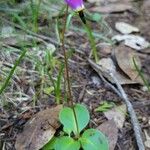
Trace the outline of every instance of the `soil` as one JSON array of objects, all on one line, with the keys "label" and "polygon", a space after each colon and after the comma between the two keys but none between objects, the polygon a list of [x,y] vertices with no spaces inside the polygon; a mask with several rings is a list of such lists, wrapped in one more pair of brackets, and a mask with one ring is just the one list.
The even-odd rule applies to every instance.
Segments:
[{"label": "soil", "polygon": [[[113,102],[117,105],[123,104],[122,100],[108,87],[105,84],[98,76],[98,75],[90,66],[86,59],[84,54],[89,52],[90,48],[88,43],[85,34],[79,33],[73,33],[67,34],[67,42],[70,48],[76,47],[76,51],[70,59],[69,63],[69,67],[72,87],[74,101],[77,102],[84,103],[90,111],[91,116],[91,120],[89,126],[93,128],[97,128],[101,124],[107,120],[103,113],[94,111],[100,104],[105,101],[109,102]],[[20,104],[17,108],[10,104],[6,112],[4,108],[0,108],[0,137],[3,141],[0,141],[0,149],[4,141],[8,150],[15,150],[14,145],[17,133],[22,131],[23,127],[28,120],[36,113],[41,110],[52,107],[54,105],[54,97],[50,96],[48,99],[43,97],[37,102],[35,107],[33,107],[31,101],[24,102]],[[137,10],[134,12],[127,11],[119,13],[114,13],[107,15],[105,19],[112,28],[114,33],[116,33],[114,26],[116,21],[120,21],[127,22],[138,27],[142,35],[150,42],[150,0],[144,0],[142,1],[134,1],[133,4]],[[123,86],[134,108],[139,120],[143,132],[145,130],[150,134],[150,93],[142,90],[142,86],[137,84],[132,85],[125,85]],[[132,125],[129,118],[131,117],[127,116],[123,127],[118,134],[118,140],[116,145],[115,150],[137,150],[137,147],[133,130]],[[150,54],[143,51],[140,56],[144,73],[145,73],[150,81]],[[111,55],[111,53],[106,53],[100,50],[100,55],[103,57],[107,57]],[[94,84],[93,80],[93,76],[99,78],[99,82]],[[20,108],[29,107],[28,111],[22,112]],[[78,21],[74,19],[74,24],[79,25]],[[57,54],[60,60],[62,56],[61,53]],[[25,85],[25,88],[28,92],[29,88],[28,85]],[[80,53],[80,49],[84,52],[82,55],[82,52]],[[24,86],[22,82],[20,86]],[[143,133],[143,138],[146,138]],[[150,48],[146,51],[149,52]],[[93,23],[93,29],[95,26]]]}]

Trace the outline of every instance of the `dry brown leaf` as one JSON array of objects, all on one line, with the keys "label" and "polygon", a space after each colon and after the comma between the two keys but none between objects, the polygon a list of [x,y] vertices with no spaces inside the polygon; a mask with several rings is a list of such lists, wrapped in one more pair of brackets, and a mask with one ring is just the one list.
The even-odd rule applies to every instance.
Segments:
[{"label": "dry brown leaf", "polygon": [[126,106],[127,105],[120,105],[122,106],[118,106],[106,112],[104,112],[104,114],[108,120],[114,120],[114,121],[116,125],[119,129],[122,129],[125,119],[126,111],[127,113]]},{"label": "dry brown leaf", "polygon": [[129,10],[133,10],[133,8],[131,4],[129,3],[119,3],[115,4],[117,3],[111,3],[113,4],[109,4],[106,6],[99,6],[90,8],[91,11],[103,13],[112,13],[121,12]]},{"label": "dry brown leaf", "polygon": [[116,67],[113,62],[111,58],[103,58],[97,63],[99,64],[99,68],[97,68],[93,65],[91,64],[93,63],[90,64],[93,68],[100,76],[102,75],[106,78],[112,83],[114,83],[114,81],[110,75],[109,76],[108,71],[111,71],[113,74],[117,79],[120,84],[134,84],[138,82],[133,81],[128,78],[124,76],[118,71],[117,72]]},{"label": "dry brown leaf", "polygon": [[145,137],[146,137],[146,141],[144,142],[146,147],[149,148],[150,148],[150,135],[147,134],[149,133],[145,130],[144,129]]},{"label": "dry brown leaf", "polygon": [[143,37],[136,35],[131,34],[127,35],[116,35],[112,37],[112,40],[114,40],[118,42],[122,42],[123,40],[124,44],[125,45],[138,51],[145,50],[143,49],[149,48],[150,44],[148,41],[146,41]]},{"label": "dry brown leaf", "polygon": [[139,32],[139,29],[138,28],[131,25],[127,23],[123,22],[116,22],[115,25],[116,30],[123,34],[129,34],[133,32]]},{"label": "dry brown leaf", "polygon": [[109,120],[103,123],[99,126],[96,128],[105,134],[107,136],[109,144],[109,150],[114,150],[115,147],[117,142],[118,136],[118,128],[117,128],[115,123],[113,120]]},{"label": "dry brown leaf", "polygon": [[137,70],[136,70],[133,62],[133,58],[135,59],[136,63],[140,70],[141,68],[141,64],[140,60],[138,56],[131,48],[121,45],[115,49],[115,58],[117,62],[117,63],[124,73],[133,81],[137,82],[142,83],[142,81],[138,74],[139,74]]},{"label": "dry brown leaf", "polygon": [[31,119],[27,122],[22,133],[18,134],[15,145],[16,150],[38,150],[40,149],[53,137],[56,130],[60,125],[58,121],[58,119],[59,113],[62,108],[62,105],[59,105],[53,108],[44,110],[38,113]]}]

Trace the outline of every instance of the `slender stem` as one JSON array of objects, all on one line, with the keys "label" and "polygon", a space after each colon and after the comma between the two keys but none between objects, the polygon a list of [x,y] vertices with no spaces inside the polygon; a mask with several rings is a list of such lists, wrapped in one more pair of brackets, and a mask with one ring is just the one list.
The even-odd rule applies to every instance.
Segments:
[{"label": "slender stem", "polygon": [[68,105],[72,108],[75,119],[77,130],[77,139],[80,135],[79,132],[78,121],[77,123],[77,118],[74,107],[72,95],[70,83],[69,71],[68,64],[68,60],[65,48],[65,44],[64,43],[65,38],[64,34],[65,36],[66,26],[67,21],[68,9],[68,4],[67,6],[65,15],[64,26],[62,33],[62,48],[64,57],[65,67],[65,78],[67,81],[67,96],[69,99],[69,101],[67,101]]},{"label": "slender stem", "polygon": [[68,7],[67,5],[65,16],[65,21],[64,19],[65,24],[62,32],[62,48],[64,57],[65,65],[65,77],[67,80],[67,89],[68,87],[67,95],[69,99],[69,101],[71,104],[72,105],[73,105],[72,96],[70,84],[70,79],[69,74],[68,63],[67,58],[68,60],[65,48],[64,39],[65,41],[65,37],[64,34],[65,36],[66,27],[67,17],[68,11]]},{"label": "slender stem", "polygon": [[84,27],[86,31],[89,38],[90,45],[92,50],[92,54],[94,58],[96,63],[99,61],[98,55],[97,52],[95,40],[91,29],[89,25],[87,24],[83,24]]}]

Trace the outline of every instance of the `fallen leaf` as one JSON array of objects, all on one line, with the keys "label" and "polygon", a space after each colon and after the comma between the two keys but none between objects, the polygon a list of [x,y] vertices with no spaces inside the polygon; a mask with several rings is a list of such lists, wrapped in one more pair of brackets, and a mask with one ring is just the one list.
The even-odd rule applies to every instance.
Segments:
[{"label": "fallen leaf", "polygon": [[114,120],[114,121],[116,125],[119,129],[122,129],[125,119],[126,111],[127,113],[126,106],[127,105],[120,105],[122,106],[118,106],[106,112],[104,112],[104,114],[108,120]]},{"label": "fallen leaf", "polygon": [[131,35],[117,35],[112,38],[112,40],[115,40],[119,42],[124,41],[124,43],[126,46],[130,46],[129,47],[139,51],[147,48],[150,46],[150,43],[143,38],[143,37],[135,35],[129,34]]},{"label": "fallen leaf", "polygon": [[149,17],[150,17],[150,1],[148,0],[147,1],[143,1],[143,6],[142,4],[141,10],[143,11],[143,15],[144,14]]},{"label": "fallen leaf", "polygon": [[16,150],[37,150],[41,149],[44,145],[48,143],[51,138],[53,137],[56,130],[60,125],[60,124],[58,121],[59,112],[62,108],[62,105],[59,105],[53,108],[49,109],[48,109],[41,111],[38,113],[31,119],[26,123],[24,129],[22,133],[18,134],[15,145]]},{"label": "fallen leaf", "polygon": [[[134,84],[138,82],[133,81],[126,77],[118,71],[116,70],[116,66],[114,64],[112,59],[110,58],[103,58],[97,63],[99,64],[96,64],[91,60],[89,60],[89,62],[91,66],[99,75],[99,76],[103,75],[106,78],[112,83],[114,83],[114,79],[112,79],[112,78],[108,73],[108,71],[111,71],[116,78],[120,84]],[[95,66],[97,65],[97,67]]]},{"label": "fallen leaf", "polygon": [[109,150],[114,150],[117,142],[118,136],[118,127],[117,129],[115,122],[113,120],[109,120],[103,123],[99,126],[96,128],[99,130],[103,133],[105,134],[108,139],[109,145]]},{"label": "fallen leaf", "polygon": [[104,53],[102,54],[107,55],[111,54],[113,48],[111,44],[105,43],[99,43],[97,46],[98,49],[100,49],[100,53]]},{"label": "fallen leaf", "polygon": [[144,130],[145,136],[146,137],[146,141],[144,143],[147,148],[150,148],[150,134],[149,136],[146,130]]},{"label": "fallen leaf", "polygon": [[139,83],[143,83],[140,77],[139,78],[139,74],[138,72],[135,68],[133,61],[133,57],[139,69],[141,69],[141,63],[140,59],[136,53],[130,48],[123,45],[118,46],[117,48],[115,48],[114,52],[115,58],[117,62],[117,63],[120,68],[131,80],[136,82]]},{"label": "fallen leaf", "polygon": [[117,3],[113,3],[105,6],[99,6],[90,8],[91,11],[103,13],[108,13],[106,14],[111,13],[121,12],[129,10],[133,10],[133,8],[131,4],[127,3],[121,3],[115,4]]},{"label": "fallen leaf", "polygon": [[127,23],[123,22],[117,22],[115,25],[116,30],[123,34],[129,34],[133,32],[139,32],[139,29],[138,28],[131,25]]}]

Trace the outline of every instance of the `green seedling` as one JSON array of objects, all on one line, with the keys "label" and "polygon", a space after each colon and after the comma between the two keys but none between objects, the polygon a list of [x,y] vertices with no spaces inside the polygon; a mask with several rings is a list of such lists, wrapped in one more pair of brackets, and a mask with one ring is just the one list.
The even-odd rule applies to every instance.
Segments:
[{"label": "green seedling", "polygon": [[[52,52],[48,51],[47,51],[45,59],[46,61],[46,71],[48,75],[50,80],[52,83],[54,91],[54,94],[56,98],[56,103],[59,104],[61,103],[61,83],[63,76],[64,65],[63,63],[59,65],[59,71],[56,79],[53,79],[52,76],[55,69],[57,63],[57,59],[54,57]],[[50,90],[50,87],[49,88]]]},{"label": "green seedling", "polygon": [[114,107],[114,103],[103,102],[99,107],[94,110],[97,112],[105,112]]},{"label": "green seedling", "polygon": [[[94,129],[89,129],[85,130],[85,129],[89,122],[90,118],[89,113],[87,109],[84,105],[79,104],[75,104],[74,107],[74,111],[72,108],[68,107],[65,107],[60,111],[59,118],[60,121],[63,126],[64,135],[59,137],[55,137],[42,149],[45,150],[78,150],[81,148],[85,150],[108,150],[109,148],[107,139],[103,133],[98,130]],[[76,117],[75,119],[74,112],[75,110]],[[76,125],[76,120],[77,118],[77,123]]]},{"label": "green seedling", "polygon": [[[88,111],[86,107],[84,105],[78,104],[74,104],[72,96],[69,74],[68,62],[68,58],[65,47],[64,41],[65,37],[64,36],[67,25],[68,26],[72,16],[68,17],[67,18],[68,11],[68,7],[67,5],[65,16],[65,24],[61,34],[61,38],[60,39],[62,43],[62,47],[64,58],[65,69],[65,73],[64,78],[66,79],[66,83],[65,83],[67,87],[66,89],[67,97],[67,103],[68,107],[65,107],[60,111],[59,116],[59,120],[60,122],[63,126],[63,131],[64,133],[57,137],[53,137],[43,148],[43,150],[77,150],[81,149],[86,150],[108,150],[109,148],[107,139],[103,133],[98,130],[90,128],[92,129],[90,129],[85,130],[90,120],[90,116]],[[86,30],[88,31],[88,35],[90,36],[92,46],[92,50],[94,48],[93,52],[95,59],[95,61],[98,61],[97,55],[95,49],[96,51],[95,42],[94,44],[92,33],[88,26],[85,25]]]}]

